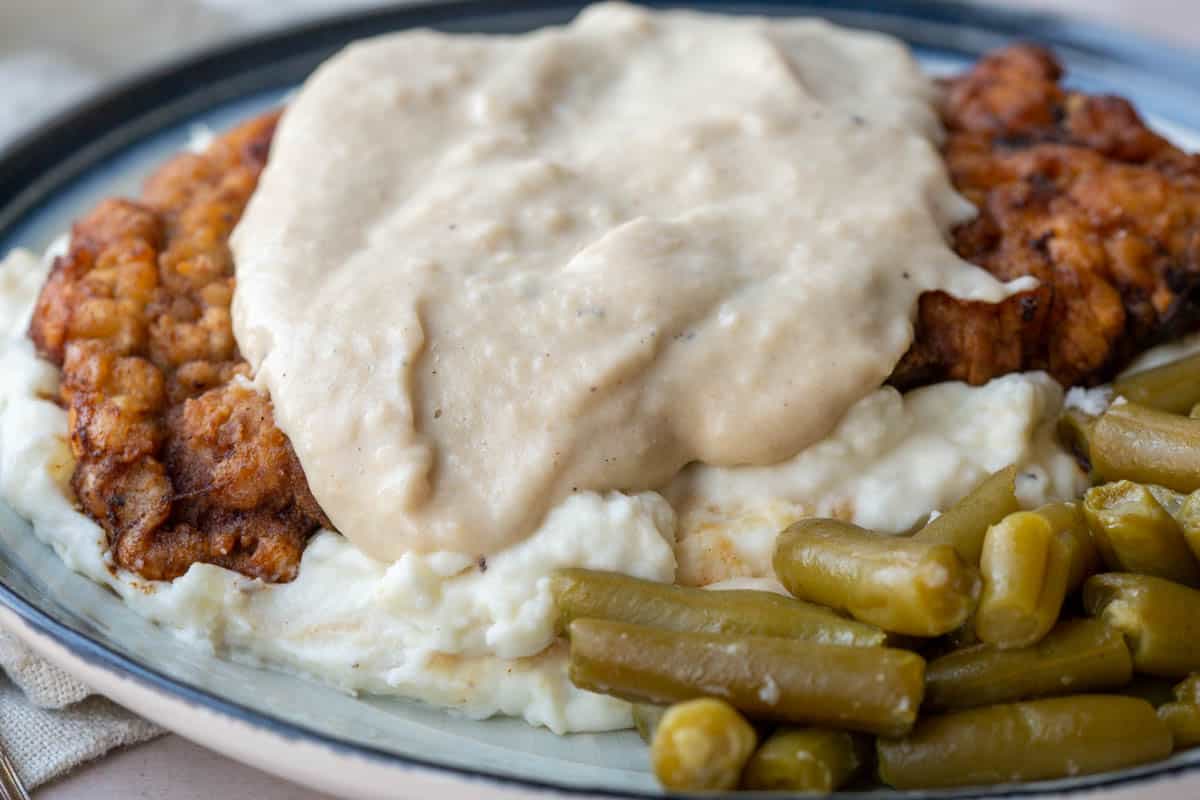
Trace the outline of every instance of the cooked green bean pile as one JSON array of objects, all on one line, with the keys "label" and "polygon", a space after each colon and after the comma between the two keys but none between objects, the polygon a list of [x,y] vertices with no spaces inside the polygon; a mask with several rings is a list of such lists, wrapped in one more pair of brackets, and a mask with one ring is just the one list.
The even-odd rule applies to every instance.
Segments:
[{"label": "cooked green bean pile", "polygon": [[775,575],[791,597],[760,591],[704,591],[578,569],[562,570],[550,580],[561,626],[570,641],[569,674],[576,686],[632,701],[635,726],[650,746],[654,772],[665,787],[680,791],[744,789],[827,793],[854,785],[914,789],[1050,779],[1112,770],[1161,759],[1174,751],[1200,746],[1200,355],[1116,381],[1117,401],[1098,417],[1068,410],[1059,429],[1091,467],[1095,485],[1077,502],[1061,502],[1023,511],[1017,498],[1015,466],[996,472],[950,509],[910,536],[887,536],[835,519],[802,519],[779,534],[773,557]]}]

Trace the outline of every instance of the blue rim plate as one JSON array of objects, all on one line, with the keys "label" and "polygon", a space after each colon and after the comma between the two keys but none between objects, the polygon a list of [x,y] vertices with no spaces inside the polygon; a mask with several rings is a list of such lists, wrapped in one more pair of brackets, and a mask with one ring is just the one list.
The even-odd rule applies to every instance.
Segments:
[{"label": "blue rim plate", "polygon": [[[39,650],[60,654],[59,660],[134,684],[147,696],[186,705],[298,746],[314,746],[394,770],[397,782],[420,772],[464,781],[463,798],[485,797],[492,786],[506,798],[515,790],[622,798],[662,796],[645,773],[643,752],[630,733],[558,737],[511,720],[470,722],[406,701],[352,698],[296,678],[204,655],[134,615],[109,592],[70,572],[10,509],[0,503],[0,603]],[[137,181],[172,152],[184,147],[193,124],[222,128],[276,104],[318,64],[352,39],[424,25],[455,32],[514,32],[568,21],[584,4],[544,0],[436,3],[354,13],[238,41],[139,76],[75,107],[0,152],[0,254],[19,245],[39,250],[102,196],[136,191]],[[1090,91],[1109,91],[1130,97],[1156,125],[1179,137],[1200,132],[1200,56],[1096,25],[1042,13],[1016,12],[953,2],[818,0],[811,2],[647,3],[735,13],[824,16],[840,23],[884,31],[908,41],[931,70],[961,68],[984,51],[1021,38],[1051,45],[1069,68],[1070,83]],[[1183,754],[1163,763],[1117,773],[1049,783],[916,794],[872,791],[863,797],[1009,797],[1118,789],[1195,771],[1180,797],[1200,795],[1200,755]],[[287,776],[296,774],[285,758],[250,757],[231,745],[224,751]],[[325,783],[347,793],[378,794],[346,773]]]}]

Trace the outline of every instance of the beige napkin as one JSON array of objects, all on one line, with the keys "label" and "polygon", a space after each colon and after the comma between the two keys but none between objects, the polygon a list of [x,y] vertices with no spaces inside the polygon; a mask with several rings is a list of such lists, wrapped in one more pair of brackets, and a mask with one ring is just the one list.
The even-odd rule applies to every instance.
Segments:
[{"label": "beige napkin", "polygon": [[25,785],[31,788],[63,774],[81,763],[94,759],[115,748],[144,741],[162,734],[163,730],[99,696],[64,672],[33,655],[20,641],[6,632],[0,632],[0,714],[0,741],[14,762]]}]

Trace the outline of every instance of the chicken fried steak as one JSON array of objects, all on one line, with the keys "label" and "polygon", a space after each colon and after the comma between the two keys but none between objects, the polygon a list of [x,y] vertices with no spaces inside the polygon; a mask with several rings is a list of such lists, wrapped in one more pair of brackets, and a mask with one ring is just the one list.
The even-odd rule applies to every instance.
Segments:
[{"label": "chicken fried steak", "polygon": [[[61,402],[69,409],[70,440],[77,462],[72,482],[83,509],[107,530],[117,564],[152,579],[173,579],[197,561],[218,564],[268,581],[291,580],[309,534],[328,522],[313,498],[287,438],[274,426],[270,401],[241,382],[248,371],[232,335],[229,311],[234,279],[227,241],[265,162],[277,115],[267,115],[220,137],[205,153],[178,156],[148,181],[142,201],[108,200],[74,226],[70,253],[58,259],[36,305],[30,333],[41,354],[62,367]],[[953,233],[957,252],[1004,280],[1033,275],[1040,285],[997,305],[959,300],[938,292],[921,297],[914,344],[892,377],[903,388],[943,380],[963,380],[977,385],[1006,372],[1045,368],[1065,385],[1103,381],[1143,347],[1190,328],[1196,318],[1195,292],[1200,281],[1200,158],[1187,155],[1147,129],[1127,101],[1084,95],[1060,87],[1061,69],[1049,53],[1027,45],[996,52],[947,84],[941,111],[948,134],[944,152],[954,183],[981,213]]]},{"label": "chicken fried steak", "polygon": [[116,563],[152,580],[181,576],[193,562],[213,563],[273,582],[294,578],[308,536],[327,521],[312,496],[287,438],[274,424],[270,401],[240,381],[248,372],[233,338],[229,311],[234,282],[228,237],[249,198],[266,159],[277,115],[269,115],[245,124],[216,141],[205,153],[180,155],[149,179],[141,202],[109,199],[74,225],[69,253],[56,261],[35,308],[30,333],[41,354],[62,367],[60,399],[69,412],[70,445],[77,462],[71,482],[81,506],[108,533]]},{"label": "chicken fried steak", "polygon": [[921,297],[915,343],[898,366],[892,382],[903,388],[946,379],[978,384],[1003,373],[1045,369],[1064,385],[1091,384],[1110,378],[1137,352],[1191,329],[1197,320],[1197,292],[1200,287],[1200,156],[1186,154],[1147,128],[1127,100],[1068,91],[1058,83],[1063,71],[1050,53],[1034,46],[1016,46],[987,55],[969,71],[946,82],[940,113],[947,131],[945,158],[956,188],[980,210],[977,218],[954,231],[956,252],[1004,280],[1033,275],[1040,287],[997,304],[962,301],[936,291]]}]

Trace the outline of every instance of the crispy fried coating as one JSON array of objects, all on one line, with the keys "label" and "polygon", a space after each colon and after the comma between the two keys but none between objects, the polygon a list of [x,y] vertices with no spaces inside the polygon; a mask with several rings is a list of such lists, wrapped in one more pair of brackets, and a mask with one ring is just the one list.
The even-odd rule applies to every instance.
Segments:
[{"label": "crispy fried coating", "polygon": [[962,301],[936,291],[920,299],[915,342],[898,367],[891,382],[903,388],[951,378],[977,384],[1010,371],[1046,369],[1064,385],[1091,384],[1108,379],[1142,349],[1193,328],[1200,316],[1200,157],[1184,153],[1147,128],[1127,100],[1087,95],[1061,87],[1062,69],[1049,52],[1023,44],[991,53],[962,75],[946,81],[941,113],[948,134],[943,151],[954,184],[979,210],[978,217],[954,230],[954,245],[959,254],[1004,280],[1033,275],[1041,285],[998,304]]},{"label": "crispy fried coating", "polygon": [[69,253],[57,260],[37,302],[29,333],[42,355],[62,366],[60,400],[68,410],[71,447],[77,461],[72,481],[80,505],[107,531],[116,563],[151,579],[172,579],[197,562],[215,563],[270,582],[293,579],[309,534],[328,522],[313,498],[287,437],[274,424],[270,400],[243,383],[249,367],[240,358],[232,330],[229,310],[235,278],[227,240],[258,180],[278,116],[273,114],[249,122],[217,140],[205,153],[179,155],[148,180],[141,201],[108,199],[74,225]]}]

